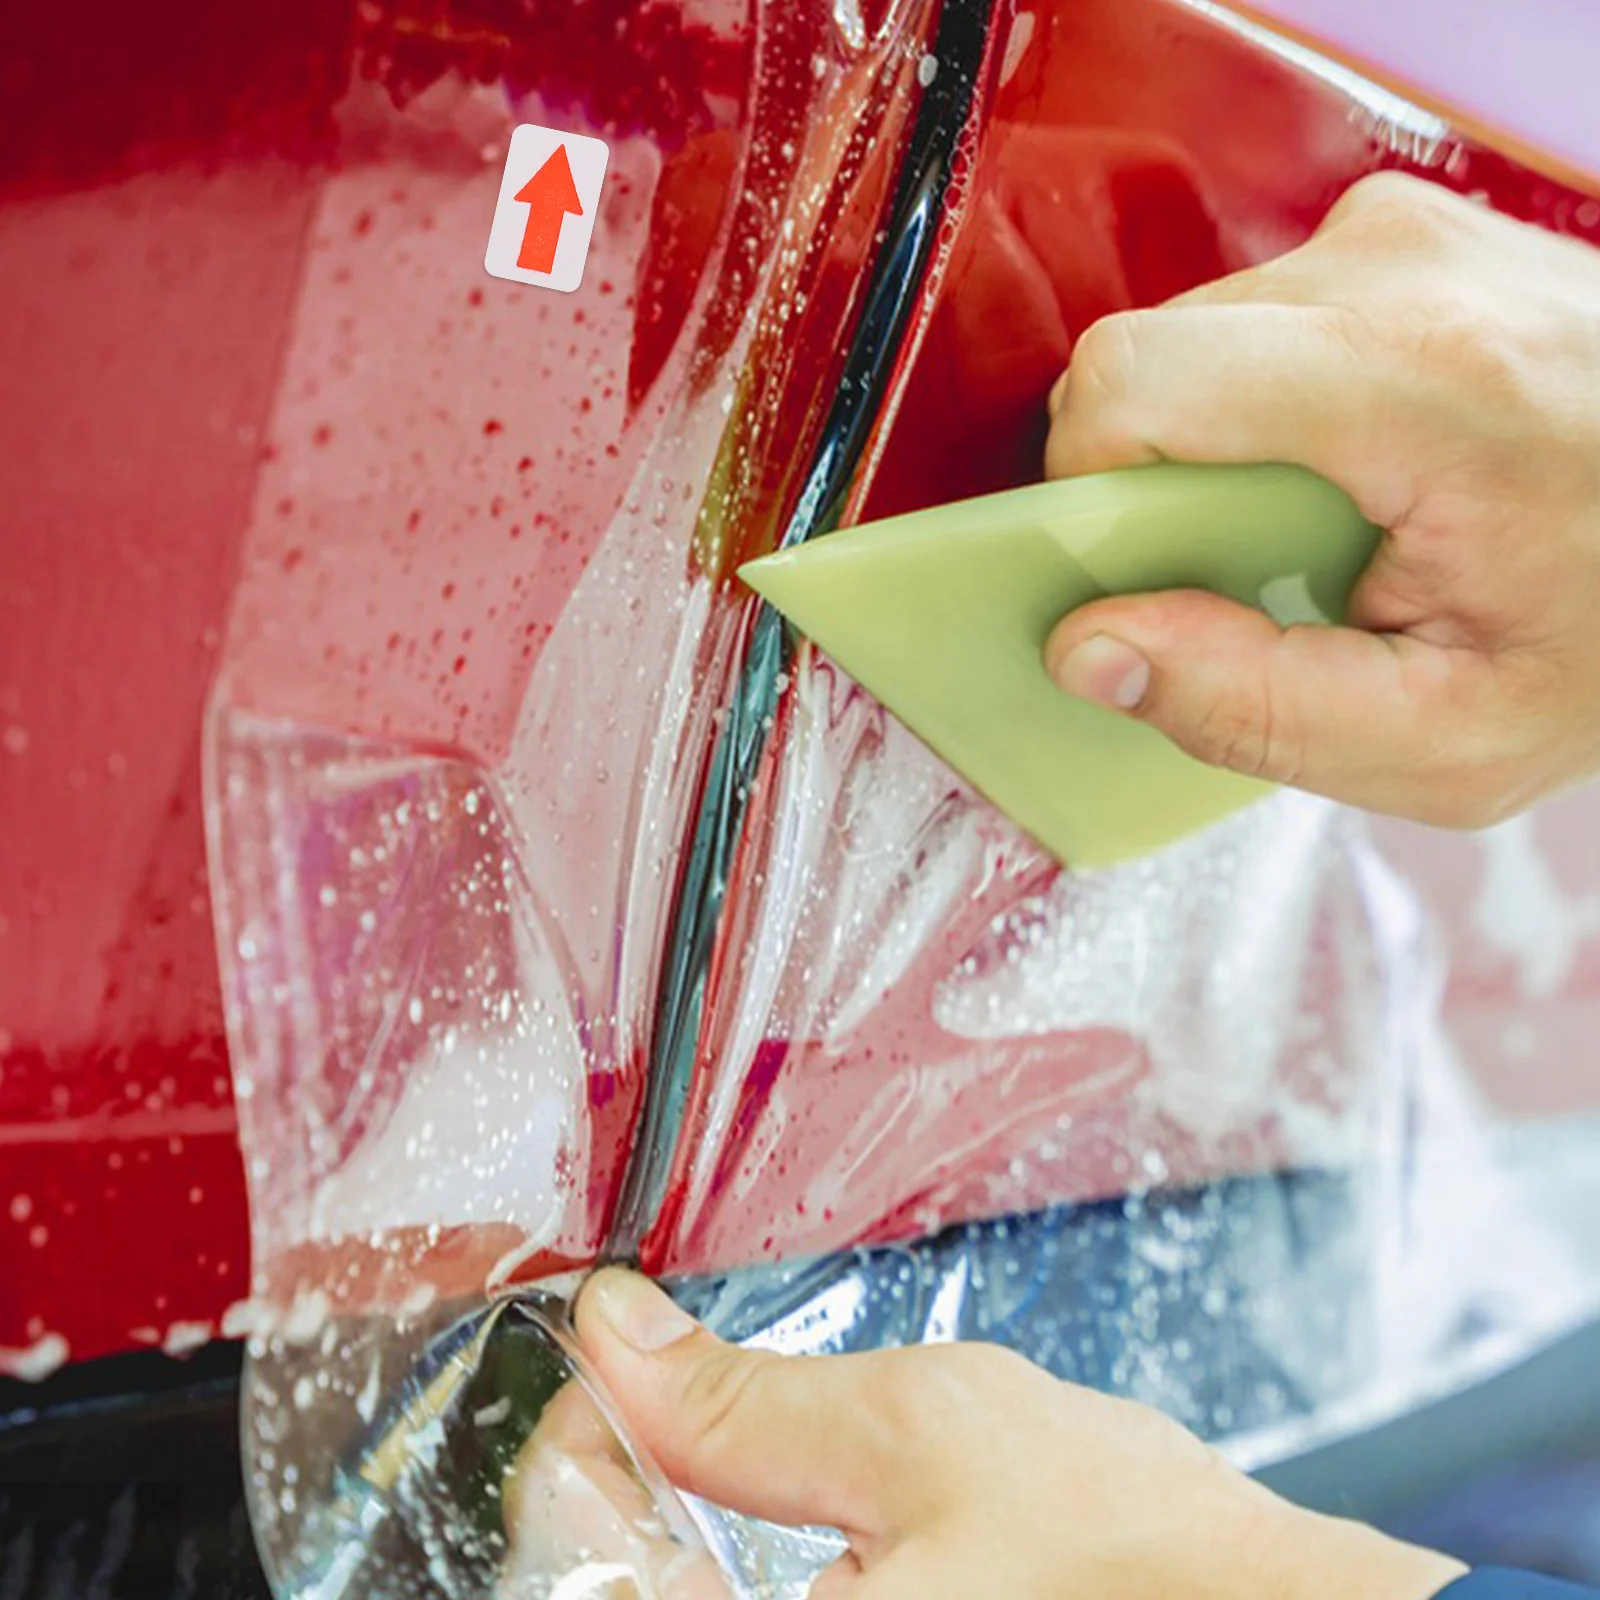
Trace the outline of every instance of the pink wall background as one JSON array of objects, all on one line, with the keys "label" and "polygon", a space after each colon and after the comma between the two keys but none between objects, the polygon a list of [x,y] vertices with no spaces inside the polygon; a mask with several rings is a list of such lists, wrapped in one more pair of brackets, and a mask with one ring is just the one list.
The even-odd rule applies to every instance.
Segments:
[{"label": "pink wall background", "polygon": [[1600,73],[1600,5],[1594,0],[1255,0],[1257,8],[1375,63],[1431,93],[1592,171],[1600,174],[1600,97],[1595,92]]}]

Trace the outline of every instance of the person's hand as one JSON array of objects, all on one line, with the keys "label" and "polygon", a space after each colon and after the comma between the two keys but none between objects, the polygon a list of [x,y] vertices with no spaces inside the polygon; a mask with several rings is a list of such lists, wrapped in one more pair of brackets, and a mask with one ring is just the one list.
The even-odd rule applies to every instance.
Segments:
[{"label": "person's hand", "polygon": [[1242,1475],[1194,1437],[1153,1411],[1056,1381],[1019,1357],[985,1345],[945,1345],[839,1357],[788,1357],[744,1351],[717,1341],[643,1278],[612,1269],[591,1279],[577,1305],[582,1346],[636,1435],[678,1486],[729,1508],[788,1525],[832,1525],[847,1534],[851,1549],[812,1589],[813,1600],[1062,1600],[1427,1600],[1463,1572],[1459,1564],[1356,1526],[1295,1509]]},{"label": "person's hand", "polygon": [[509,1550],[494,1589],[495,1600],[551,1600],[555,1594],[576,1600],[734,1600],[711,1554],[674,1536],[610,1422],[580,1381],[571,1381],[547,1407],[501,1490]]},{"label": "person's hand", "polygon": [[1374,809],[1450,826],[1484,826],[1600,769],[1600,251],[1524,226],[1418,180],[1382,174],[1352,188],[1309,243],[1286,256],[1148,311],[1115,315],[1088,330],[1053,394],[1047,472],[1072,475],[1157,461],[1297,463],[1340,484],[1387,536],[1355,593],[1350,629],[1279,628],[1254,610],[1193,591],[1095,602],[1062,622],[1047,647],[1047,666],[1066,690],[1141,718],[1202,760]]}]

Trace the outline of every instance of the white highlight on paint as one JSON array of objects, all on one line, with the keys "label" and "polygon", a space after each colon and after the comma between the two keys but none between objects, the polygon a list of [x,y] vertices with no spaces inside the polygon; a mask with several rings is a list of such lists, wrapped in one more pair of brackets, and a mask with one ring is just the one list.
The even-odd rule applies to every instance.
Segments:
[{"label": "white highlight on paint", "polygon": [[287,1342],[300,1345],[307,1344],[320,1336],[332,1313],[332,1304],[326,1292],[319,1287],[299,1290],[287,1311],[276,1323],[273,1331]]},{"label": "white highlight on paint", "polygon": [[190,1353],[210,1341],[215,1331],[215,1326],[211,1321],[195,1320],[179,1320],[170,1324],[162,1341],[162,1349],[169,1356],[177,1357]]},{"label": "white highlight on paint", "polygon": [[240,1339],[255,1334],[264,1334],[271,1331],[273,1321],[270,1308],[262,1302],[249,1298],[244,1298],[230,1303],[223,1311],[220,1323],[222,1335],[230,1339]]},{"label": "white highlight on paint", "polygon": [[1015,16],[1006,45],[1000,73],[1001,86],[1008,84],[1020,66],[1035,33],[1037,22],[1035,14],[1031,11],[1021,11]]},{"label": "white highlight on paint", "polygon": [[70,1356],[70,1345],[60,1333],[48,1332],[28,1347],[0,1347],[0,1374],[30,1382],[40,1382],[50,1377],[66,1363]]},{"label": "white highlight on paint", "polygon": [[859,0],[833,0],[833,19],[842,41],[851,52],[860,52],[866,45],[866,25]]}]

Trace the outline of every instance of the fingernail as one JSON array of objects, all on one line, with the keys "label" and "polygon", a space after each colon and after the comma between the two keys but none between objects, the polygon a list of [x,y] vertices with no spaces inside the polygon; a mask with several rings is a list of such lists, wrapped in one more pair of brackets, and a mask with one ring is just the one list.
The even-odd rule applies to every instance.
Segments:
[{"label": "fingernail", "polygon": [[643,1353],[655,1353],[696,1332],[697,1325],[693,1318],[645,1278],[631,1272],[612,1270],[599,1276],[588,1291],[598,1315],[622,1341]]},{"label": "fingernail", "polygon": [[1105,707],[1122,711],[1133,711],[1144,701],[1150,685],[1151,669],[1147,659],[1129,645],[1105,635],[1095,635],[1075,647],[1053,664],[1052,673],[1058,685],[1067,693]]}]

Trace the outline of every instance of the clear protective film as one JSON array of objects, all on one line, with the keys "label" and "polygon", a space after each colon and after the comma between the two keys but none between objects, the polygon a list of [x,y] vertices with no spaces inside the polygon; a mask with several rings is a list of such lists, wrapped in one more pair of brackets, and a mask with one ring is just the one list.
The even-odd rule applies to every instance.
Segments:
[{"label": "clear protective film", "polygon": [[[728,578],[740,559],[868,515],[1036,474],[1042,396],[1081,325],[1284,245],[1422,114],[1204,7],[1110,0],[1059,19],[959,0],[740,6],[687,0],[648,10],[626,72],[592,58],[560,86],[518,59],[485,67],[480,38],[371,7],[342,114],[351,159],[328,177],[208,734],[206,803],[229,1033],[251,1194],[254,1262],[244,1436],[257,1537],[284,1596],[799,1596],[840,1546],[828,1530],[774,1530],[671,1491],[583,1363],[566,1310],[583,1271],[606,1259],[641,1263],[723,1335],[784,1350],[835,1350],[963,1338],[1000,1340],[1063,1375],[1157,1404],[1253,1464],[1389,1414],[1510,1360],[1595,1308],[1600,1288],[1558,1203],[1514,1163],[1488,1100],[1517,1082],[1589,1150],[1571,1062],[1592,1030],[1600,963],[1591,794],[1480,842],[1381,828],[1317,800],[1283,793],[1144,862],[1086,875],[1060,867]],[[444,225],[487,226],[505,138],[520,120],[606,137],[613,166],[582,291],[561,297],[485,279]],[[1405,158],[1527,210],[1555,189],[1440,127]],[[351,298],[377,202],[402,181],[428,204],[386,247],[386,278]],[[1004,272],[1033,283],[1043,216],[1060,273],[1042,333]],[[1041,213],[1018,150],[1060,154],[1070,179]],[[1261,155],[1261,118],[1293,127],[1294,170]],[[1210,109],[1249,84],[1238,127]],[[974,346],[970,308],[998,308]]]}]

